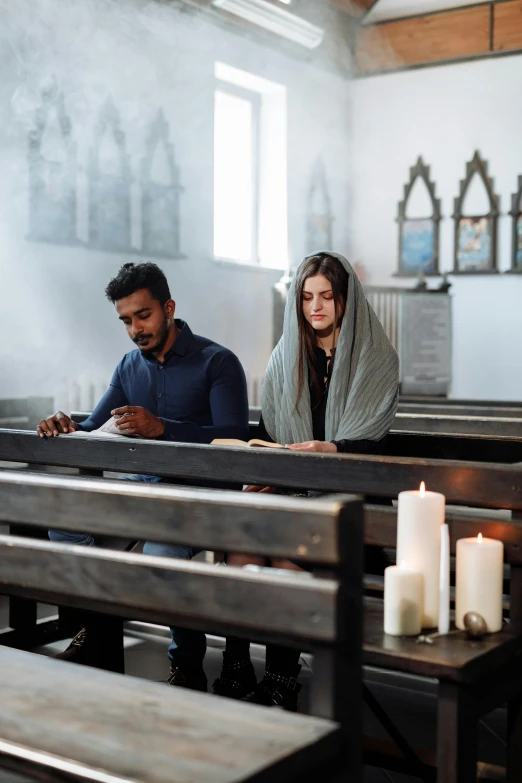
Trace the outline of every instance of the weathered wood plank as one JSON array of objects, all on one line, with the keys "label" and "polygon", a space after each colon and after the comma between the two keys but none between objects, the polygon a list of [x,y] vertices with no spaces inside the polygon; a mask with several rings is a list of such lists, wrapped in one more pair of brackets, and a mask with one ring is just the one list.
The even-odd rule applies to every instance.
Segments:
[{"label": "weathered wood plank", "polygon": [[397,414],[393,422],[391,432],[401,432],[464,435],[477,435],[498,438],[497,437],[522,439],[522,418],[483,416],[442,415],[437,413],[414,413],[405,412]]},{"label": "weathered wood plank", "polygon": [[39,464],[82,467],[133,473],[147,473],[188,480],[196,484],[200,480],[262,484],[308,490],[312,489],[337,492],[353,492],[395,498],[401,490],[417,488],[423,480],[429,488],[445,494],[448,503],[498,508],[522,509],[522,466],[498,464],[341,454],[308,454],[283,450],[218,447],[205,445],[177,444],[143,440],[60,437],[41,440],[36,434],[0,429],[0,458]]},{"label": "weathered wood plank", "polygon": [[489,407],[497,407],[502,408],[507,407],[518,408],[522,408],[522,401],[518,400],[486,400],[474,398],[451,398],[438,396],[420,395],[401,395],[399,399],[399,404],[404,404],[417,403],[427,405],[466,406],[472,406],[479,405]]},{"label": "weathered wood plank", "polygon": [[202,625],[211,629],[229,629],[263,631],[275,637],[289,635],[295,639],[331,642],[335,639],[338,584],[331,579],[312,579],[300,574],[279,575],[268,572],[256,573],[233,567],[218,567],[203,563],[32,540],[13,536],[0,535],[0,583],[2,592],[9,593],[10,585],[19,596],[38,597],[42,602],[57,603],[166,624],[184,623]]},{"label": "weathered wood plank", "polygon": [[487,406],[478,402],[472,405],[458,404],[451,405],[446,403],[416,403],[404,402],[399,404],[398,413],[423,414],[432,414],[444,416],[469,416],[488,417],[511,418],[522,418],[522,405],[502,407],[498,405]]},{"label": "weathered wood plank", "polygon": [[342,496],[316,500],[263,494],[186,489],[164,484],[100,480],[0,470],[0,521],[29,524],[45,528],[55,528],[101,535],[111,535],[133,540],[148,540],[192,546],[203,549],[245,552],[277,557],[286,557],[319,563],[334,564],[339,563],[338,528],[343,505],[352,503],[353,498]]},{"label": "weathered wood plank", "polygon": [[497,3],[494,7],[493,44],[494,51],[504,51],[517,50],[522,48],[522,0],[513,0],[510,2]]},{"label": "weathered wood plank", "polygon": [[357,73],[362,74],[425,63],[448,61],[488,53],[490,44],[490,8],[484,5],[475,7],[395,21],[360,28],[357,34],[355,50],[355,57]]},{"label": "weathered wood plank", "polygon": [[[339,749],[339,736],[336,724],[322,719],[290,714],[185,690],[91,669],[82,670],[81,677],[76,667],[41,656],[0,648],[0,690],[2,697],[0,716],[0,736],[5,742],[46,753],[48,769],[64,775],[67,759],[123,781],[146,783],[236,783],[242,781],[280,783],[294,780],[314,763],[324,762]],[[75,779],[87,777],[78,766]],[[1,746],[0,752],[9,753],[9,747]]]}]

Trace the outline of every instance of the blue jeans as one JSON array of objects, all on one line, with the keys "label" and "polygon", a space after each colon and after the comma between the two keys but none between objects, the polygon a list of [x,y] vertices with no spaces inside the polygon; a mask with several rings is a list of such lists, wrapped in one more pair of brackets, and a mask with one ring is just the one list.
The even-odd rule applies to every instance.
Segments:
[{"label": "blue jeans", "polygon": [[[168,649],[168,655],[173,666],[197,666],[203,662],[206,650],[206,638],[204,632],[182,628],[170,627],[172,639]],[[189,560],[198,554],[201,550],[189,547],[151,542],[145,542],[143,550],[145,554],[157,556]],[[49,529],[48,533],[50,541],[87,546],[97,546],[96,538],[89,534],[75,533],[53,529]],[[125,476],[125,480],[144,481],[155,483],[162,480],[158,478],[138,475]]]}]

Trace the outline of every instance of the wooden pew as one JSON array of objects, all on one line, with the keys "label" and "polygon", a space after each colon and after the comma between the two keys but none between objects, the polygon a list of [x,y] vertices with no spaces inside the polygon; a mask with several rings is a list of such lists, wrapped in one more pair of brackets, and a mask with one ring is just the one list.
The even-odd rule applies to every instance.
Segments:
[{"label": "wooden pew", "polygon": [[447,503],[522,510],[522,466],[436,459],[338,454],[309,454],[266,449],[222,448],[205,445],[173,443],[124,438],[118,439],[62,437],[41,440],[35,433],[0,429],[0,458],[40,465],[80,468],[98,472],[145,473],[194,484],[209,480],[244,484],[264,482],[268,485],[306,490],[313,489],[332,492],[357,492],[389,498],[408,488],[417,488],[421,481],[427,481],[428,486],[445,494]]},{"label": "wooden pew", "polygon": [[[491,426],[483,432],[473,432],[477,427],[466,427],[471,431],[465,432],[466,426],[459,428],[450,420],[440,429],[451,430],[450,432],[437,431],[436,427],[427,427],[427,431],[423,431],[418,419],[409,418],[402,431],[401,426],[393,430],[386,440],[386,452],[387,456],[400,456],[507,463],[522,462],[522,437],[504,434],[508,428],[503,424],[503,433],[495,432]],[[257,407],[249,408],[250,427],[249,438],[256,438],[261,409]],[[74,411],[71,415],[74,421],[81,422],[88,418],[89,412]]]},{"label": "wooden pew", "polygon": [[[345,455],[301,454],[259,449],[228,448],[140,441],[63,438],[44,440],[27,433],[0,432],[0,454],[9,453],[12,459],[26,459],[29,453],[32,463],[82,466],[86,468],[150,473],[197,482],[209,478],[334,492],[353,491],[390,498],[404,489],[416,488],[423,479],[430,488],[442,492],[451,504],[522,511],[522,466],[438,460]],[[518,602],[522,593],[522,583],[516,561],[509,559],[522,543],[518,538],[520,528],[514,527],[497,528],[497,537],[506,537],[506,555],[514,571],[511,585],[513,605],[512,622],[505,631],[479,643],[456,637],[440,640],[432,647],[416,645],[410,640],[391,639],[382,633],[382,603],[373,601],[366,606],[364,662],[394,671],[421,674],[439,679],[439,714],[438,763],[444,772],[441,783],[466,783],[474,779],[476,726],[479,716],[510,697],[509,713],[511,726],[509,782],[520,780],[512,770],[519,771],[520,755],[512,750],[520,734],[520,690],[517,679],[522,661],[522,646]],[[368,543],[390,545],[395,541],[395,522],[392,510],[368,509]],[[406,764],[424,779],[431,779],[425,765],[402,738],[394,736],[401,745]],[[483,517],[466,521],[469,530],[488,532]],[[463,737],[454,743],[455,732],[463,732],[463,725],[471,726],[468,741]],[[375,526],[387,524],[386,538],[377,536]],[[487,693],[489,698],[478,701],[479,693]],[[492,516],[490,526],[498,523]]]},{"label": "wooden pew", "polygon": [[510,417],[486,416],[452,415],[436,413],[414,413],[398,412],[391,428],[392,433],[404,432],[428,434],[426,433],[453,435],[472,435],[487,436],[493,438],[513,438],[520,439],[522,435],[522,414],[517,418]]},{"label": "wooden pew", "polygon": [[314,655],[310,718],[99,671],[0,647],[0,765],[47,780],[112,780],[150,783],[302,781],[316,779],[362,782],[362,682],[361,665],[363,516],[361,501],[348,496],[312,501],[281,497],[266,497],[230,492],[213,492],[2,471],[0,477],[2,518],[46,527],[53,519],[69,530],[92,529],[108,535],[127,536],[129,527],[141,538],[178,543],[184,540],[207,547],[257,551],[267,556],[299,557],[317,571],[312,579],[295,574],[286,577],[156,557],[102,550],[0,535],[0,591],[48,601],[65,600],[70,606],[170,624],[177,623],[309,649]]},{"label": "wooden pew", "polygon": [[522,401],[487,400],[435,397],[415,395],[401,395],[399,399],[399,412],[436,413],[437,411],[463,415],[494,416],[508,417],[513,416],[519,418],[522,414]]},{"label": "wooden pew", "polygon": [[[401,404],[391,429],[391,435],[398,435],[403,433],[428,435],[429,434],[451,436],[478,436],[493,439],[511,439],[522,440],[522,404],[517,408],[498,408],[425,405],[418,403]],[[259,423],[261,408],[249,408],[250,425],[254,428]],[[74,420],[84,421],[88,414],[74,414]]]},{"label": "wooden pew", "polygon": [[504,405],[483,403],[478,401],[475,403],[461,403],[457,400],[458,404],[449,404],[442,402],[437,404],[433,403],[411,402],[399,402],[398,413],[425,414],[460,416],[496,417],[505,418],[522,418],[522,403]]},{"label": "wooden pew", "polygon": [[[471,415],[455,407],[442,412],[443,418],[434,420],[430,417],[420,417],[404,416],[397,418],[398,425],[393,428],[386,441],[385,451],[387,456],[432,458],[505,463],[522,462],[522,436],[513,434],[514,431],[509,422],[505,422],[505,418],[517,418],[516,429],[521,428],[518,419],[522,419],[522,407],[505,414],[499,408],[497,416],[503,419],[499,427],[495,427],[495,423],[484,424],[464,421],[461,426],[460,420]],[[250,438],[257,438],[257,427],[261,411],[261,408],[250,408]],[[428,409],[418,412],[431,414],[435,413],[435,406],[422,406]],[[84,414],[78,414],[75,420],[82,421],[88,416]],[[400,413],[419,413],[411,410],[398,408]],[[474,417],[486,416],[481,412],[475,412]]]}]

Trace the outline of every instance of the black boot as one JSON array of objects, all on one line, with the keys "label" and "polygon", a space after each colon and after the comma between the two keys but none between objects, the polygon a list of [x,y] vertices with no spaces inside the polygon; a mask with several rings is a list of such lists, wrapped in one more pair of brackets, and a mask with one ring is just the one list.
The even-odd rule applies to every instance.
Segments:
[{"label": "black boot", "polygon": [[203,668],[202,664],[194,666],[177,666],[171,662],[170,675],[166,682],[170,685],[176,686],[198,691],[207,692],[207,678]]},{"label": "black boot", "polygon": [[272,671],[268,667],[265,671],[264,677],[252,692],[243,699],[245,701],[266,706],[277,706],[289,711],[296,711],[298,699],[298,695],[301,689],[301,685],[296,681],[302,666],[298,665],[291,673],[284,674]]},{"label": "black boot", "polygon": [[223,663],[220,676],[214,682],[212,688],[214,694],[230,698],[238,699],[242,699],[253,691],[257,685],[257,681],[253,665],[249,656],[245,658],[239,659],[231,655],[226,650],[223,654]]},{"label": "black boot", "polygon": [[120,618],[106,617],[96,617],[95,619],[89,618],[89,621],[72,640],[68,647],[61,653],[55,654],[54,658],[80,664],[104,669],[110,671],[124,673],[123,638],[123,626]]},{"label": "black boot", "polygon": [[53,656],[54,658],[68,661],[76,663],[81,663],[85,665],[95,665],[89,661],[93,657],[91,654],[93,646],[88,644],[89,633],[87,628],[82,628],[72,640],[68,647],[64,651]]}]

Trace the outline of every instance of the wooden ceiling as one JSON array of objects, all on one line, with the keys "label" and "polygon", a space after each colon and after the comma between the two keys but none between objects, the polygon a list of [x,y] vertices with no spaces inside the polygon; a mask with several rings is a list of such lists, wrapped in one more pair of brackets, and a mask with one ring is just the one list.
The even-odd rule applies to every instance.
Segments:
[{"label": "wooden ceiling", "polygon": [[355,48],[355,58],[356,74],[362,75],[446,62],[452,62],[472,57],[484,57],[522,50],[522,0],[494,0],[480,5],[417,16],[410,18],[357,27]]}]

